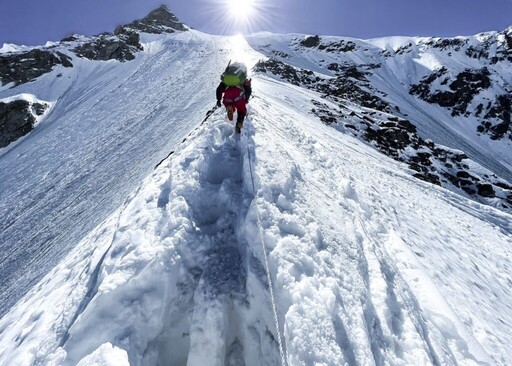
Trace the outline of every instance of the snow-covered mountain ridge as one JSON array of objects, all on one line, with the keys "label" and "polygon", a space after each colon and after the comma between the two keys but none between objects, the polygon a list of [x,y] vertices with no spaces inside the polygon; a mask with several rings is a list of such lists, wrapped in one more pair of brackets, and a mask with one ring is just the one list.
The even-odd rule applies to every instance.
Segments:
[{"label": "snow-covered mountain ridge", "polygon": [[[511,96],[512,86],[512,27],[503,32],[484,34],[474,37],[448,39],[414,38],[382,39],[366,41],[314,36],[305,37],[293,36],[272,37],[275,42],[268,42],[268,37],[253,37],[253,46],[270,57],[256,66],[257,70],[279,76],[288,81],[317,91],[338,104],[337,108],[326,108],[320,104],[312,111],[326,123],[333,124],[370,142],[387,155],[409,164],[419,178],[474,197],[479,200],[510,211],[512,204],[511,165],[512,127],[510,118],[512,111]],[[432,84],[440,75],[445,75],[439,86]],[[443,89],[452,76],[454,80],[449,85],[449,92]],[[416,95],[428,102],[424,104]]]},{"label": "snow-covered mountain ridge", "polygon": [[[351,123],[343,124],[367,141],[371,141],[384,153],[409,164],[417,177],[470,196],[478,200],[506,210],[512,207],[512,180],[510,147],[512,139],[512,94],[510,66],[512,62],[512,27],[504,31],[485,33],[472,37],[460,37],[447,39],[398,37],[365,41],[336,37],[302,36],[266,37],[271,41],[268,45],[257,41],[254,47],[271,58],[256,65],[258,71],[270,71],[295,84],[299,83],[322,93],[339,103],[341,111],[327,110],[320,105],[314,111],[326,123],[336,122],[350,114]],[[72,36],[43,50],[37,49],[12,54],[0,58],[9,70],[0,71],[2,82],[24,83],[43,73],[49,72],[61,61],[66,68],[72,66],[70,53],[93,60],[132,60],[142,47],[139,41],[141,31],[157,33],[189,30],[163,5],[141,20],[117,28],[115,33],[91,37]],[[350,101],[370,110],[355,118],[355,111],[345,109]],[[31,128],[30,112],[25,110],[25,123],[20,127],[10,129],[20,131],[16,136]],[[46,52],[44,67],[31,67],[30,60],[42,59],[41,52]],[[382,113],[389,115],[372,118],[367,113]],[[475,169],[473,162],[465,161],[468,157],[483,167]],[[423,105],[418,98],[429,103]]]},{"label": "snow-covered mountain ridge", "polygon": [[[68,56],[73,67],[58,66],[34,81],[0,88],[0,98],[9,103],[18,98],[49,105],[34,131],[0,151],[1,283],[3,317],[0,322],[0,364],[19,365],[278,365],[485,364],[508,365],[510,361],[512,260],[509,255],[512,219],[507,211],[510,167],[508,140],[479,135],[474,117],[452,116],[453,110],[426,103],[409,92],[430,72],[410,66],[433,54],[402,60],[384,54],[418,39],[349,40],[338,37],[317,37],[262,34],[244,38],[209,36],[196,31],[156,34],[137,31],[140,46],[131,60],[98,61],[59,51]],[[242,134],[237,136],[222,111],[217,110],[203,123],[204,113],[212,107],[219,75],[230,59],[239,59],[252,66],[254,95]],[[471,187],[489,183],[496,197],[472,194],[442,182],[437,173],[470,174]],[[450,190],[414,178],[415,173],[425,180],[429,173]],[[170,151],[174,151],[155,171],[153,167]],[[461,121],[470,121],[475,129],[465,129]],[[489,65],[489,78],[494,83],[493,65]],[[509,83],[509,68],[500,62]],[[503,209],[480,205],[479,200]],[[468,68],[454,62],[456,70]],[[367,62],[374,56],[381,64]]]}]

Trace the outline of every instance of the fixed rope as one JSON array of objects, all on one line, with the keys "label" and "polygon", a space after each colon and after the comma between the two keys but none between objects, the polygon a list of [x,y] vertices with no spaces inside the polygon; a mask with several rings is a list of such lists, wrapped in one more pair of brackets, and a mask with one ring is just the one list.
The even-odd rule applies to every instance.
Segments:
[{"label": "fixed rope", "polygon": [[[206,116],[201,123],[200,125],[201,127],[218,108],[216,104],[215,106],[206,113]],[[164,158],[157,164],[156,165],[154,169],[156,169],[167,159],[173,154],[174,154],[174,150],[171,150],[168,155]],[[189,134],[189,136],[196,130],[200,127],[196,127],[196,129]],[[184,142],[186,141],[186,137],[183,141]]]},{"label": "fixed rope", "polygon": [[[278,315],[276,302],[274,293],[272,277],[271,276],[266,247],[263,228],[262,229],[261,218],[258,210],[256,208],[257,219],[257,223],[259,230],[259,234],[261,241],[263,251],[263,255],[265,263],[265,267],[267,274],[267,279],[270,291],[270,294],[275,324],[277,332],[277,336],[281,361],[281,366],[288,366],[287,361],[283,344],[283,338],[281,335],[281,330]],[[248,156],[252,185],[253,189],[253,193],[256,194],[252,163],[249,147],[247,147]]]}]

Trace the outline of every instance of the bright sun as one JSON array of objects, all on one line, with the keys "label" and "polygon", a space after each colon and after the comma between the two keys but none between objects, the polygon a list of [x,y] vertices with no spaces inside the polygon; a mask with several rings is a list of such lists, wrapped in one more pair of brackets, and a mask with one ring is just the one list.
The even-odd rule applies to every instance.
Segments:
[{"label": "bright sun", "polygon": [[246,22],[251,16],[255,11],[255,0],[227,0],[226,5],[231,18],[238,20],[242,22]]},{"label": "bright sun", "polygon": [[274,4],[275,0],[203,0],[206,5],[204,10],[210,18],[210,22],[218,27],[219,23],[223,29],[222,34],[250,33],[255,29],[264,29],[269,26],[275,18],[275,14],[280,13]]}]

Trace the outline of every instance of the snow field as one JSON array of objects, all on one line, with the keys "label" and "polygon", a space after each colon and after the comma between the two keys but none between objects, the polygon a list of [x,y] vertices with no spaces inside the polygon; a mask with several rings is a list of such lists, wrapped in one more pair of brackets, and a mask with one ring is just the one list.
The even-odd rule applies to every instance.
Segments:
[{"label": "snow field", "polygon": [[[22,365],[122,364],[128,359],[130,365],[279,364],[279,351],[257,221],[259,212],[269,257],[269,266],[275,289],[279,324],[289,365],[396,364],[507,364],[510,351],[508,344],[510,317],[506,291],[511,265],[506,249],[511,236],[510,216],[466,200],[446,190],[413,180],[399,164],[384,157],[362,143],[321,124],[307,115],[314,95],[261,76],[253,81],[258,94],[251,102],[250,117],[239,137],[219,110],[129,196],[123,206],[85,240],[0,322],[3,350],[0,360]],[[252,191],[249,152],[257,191]],[[492,267],[500,267],[498,278]]]},{"label": "snow field", "polygon": [[[505,252],[511,237],[510,216],[475,204],[462,211],[456,207],[469,205],[466,200],[446,191],[423,183],[416,184],[395,164],[356,143],[349,138],[338,136],[326,127],[320,127],[304,116],[304,111],[310,110],[305,94],[297,95],[288,87],[284,91],[273,81],[264,79],[265,83],[254,88],[267,91],[266,101],[257,100],[258,111],[274,117],[259,120],[253,115],[252,120],[261,127],[255,137],[257,155],[269,165],[258,176],[268,179],[267,194],[269,202],[275,202],[266,232],[275,234],[267,241],[277,243],[270,258],[278,258],[277,289],[281,312],[285,312],[285,336],[290,364],[312,364],[316,362],[328,364],[457,364],[475,364],[482,362],[504,364],[509,351],[506,342],[498,346],[496,340],[508,332],[507,326],[493,317],[496,309],[501,316],[511,313],[506,293],[508,274],[496,283],[486,272],[467,274],[468,263],[477,263],[480,269],[499,263],[501,275],[509,272],[511,262]],[[413,256],[397,256],[396,242],[416,250]],[[492,245],[492,258],[482,258],[480,250]],[[471,298],[480,305],[477,311],[467,300]],[[452,255],[463,249],[463,258]],[[413,277],[406,268],[417,268]],[[480,326],[487,322],[486,332]],[[436,296],[436,287],[442,295]],[[270,143],[269,136],[276,140]]]},{"label": "snow field", "polygon": [[[21,85],[16,89],[0,89],[0,98],[7,98],[24,93],[34,95],[41,100],[53,102],[53,110],[30,134],[0,152],[0,171],[7,172],[0,181],[0,244],[5,260],[0,265],[0,284],[2,291],[0,298],[0,315],[4,313],[61,260],[79,242],[123,203],[129,193],[134,190],[166,153],[177,145],[204,117],[205,112],[216,101],[211,91],[218,84],[218,74],[228,62],[229,52],[224,39],[206,36],[197,31],[167,36],[143,36],[142,41],[147,51],[138,54],[135,61],[122,63],[116,61],[98,62],[76,58],[72,69],[58,68],[34,82]],[[189,78],[197,73],[203,75],[201,88]],[[206,54],[210,63],[203,62]]]},{"label": "snow field", "polygon": [[[277,364],[279,355],[273,329],[273,319],[267,292],[266,276],[260,260],[247,249],[243,235],[237,232],[244,221],[243,212],[249,209],[251,194],[244,189],[248,170],[244,166],[245,142],[234,139],[232,126],[222,123],[193,137],[195,142],[171,159],[168,166],[155,172],[127,202],[119,217],[97,231],[110,233],[111,237],[103,256],[94,266],[88,264],[81,270],[90,276],[86,286],[80,276],[60,278],[63,283],[82,282],[81,286],[67,288],[68,294],[58,297],[83,299],[74,301],[75,311],[60,307],[64,314],[54,314],[66,324],[53,335],[53,353],[49,349],[20,357],[20,364],[94,364],[98,358],[122,357],[121,349],[126,350],[132,364],[182,364],[201,365]],[[80,248],[88,247],[98,236],[92,236],[91,240],[81,244]],[[17,350],[10,349],[4,356],[11,357],[17,354]],[[26,323],[40,323],[40,319],[31,317]],[[56,301],[51,294],[46,293],[47,300]],[[62,268],[56,268],[57,273],[63,273]]]},{"label": "snow field", "polygon": [[[368,145],[321,123],[310,112],[318,94],[263,76],[253,77],[254,96],[241,136],[236,134],[220,109],[180,145],[183,135],[176,131],[165,149],[159,144],[157,155],[139,162],[149,170],[170,147],[176,152],[124,199],[124,203],[96,228],[0,320],[0,364],[29,365],[280,365],[278,332],[282,334],[287,365],[510,365],[512,317],[510,294],[512,259],[509,254],[512,217],[411,177],[406,167],[381,155]],[[190,120],[199,122],[208,104],[194,100],[170,111],[165,101],[142,120],[174,121],[177,131],[190,130]],[[275,293],[278,325],[274,319],[258,221],[261,222]],[[150,52],[161,52],[169,46],[147,39]],[[243,59],[254,60],[261,55],[248,49],[239,50]],[[155,78],[165,62],[148,73]],[[164,96],[163,85],[151,97]],[[219,53],[218,65],[229,52]],[[128,172],[134,167],[124,160]],[[172,84],[171,76],[164,85]]]}]

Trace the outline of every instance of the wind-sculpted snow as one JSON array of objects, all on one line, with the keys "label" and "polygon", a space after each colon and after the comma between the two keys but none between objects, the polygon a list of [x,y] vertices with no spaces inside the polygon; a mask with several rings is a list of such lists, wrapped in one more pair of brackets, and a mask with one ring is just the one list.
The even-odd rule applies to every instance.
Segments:
[{"label": "wind-sculpted snow", "polygon": [[[57,69],[15,89],[0,88],[1,97],[44,100],[52,107],[30,134],[0,151],[0,213],[1,277],[0,364],[13,365],[333,365],[508,365],[512,363],[511,257],[512,218],[505,206],[510,198],[510,162],[507,142],[476,135],[476,120],[468,130],[459,117],[410,95],[408,89],[442,64],[459,71],[458,57],[448,58],[446,52],[463,52],[467,69],[478,70],[479,38],[447,40],[403,38],[364,41],[332,37],[257,35],[248,43],[239,37],[218,37],[192,32],[142,35],[143,48],[131,62],[73,60],[73,68]],[[251,68],[266,55],[277,59],[260,62],[253,77],[254,95],[240,136],[220,108],[203,123],[205,111],[211,110],[218,79],[230,59],[244,62]],[[503,57],[487,66],[493,72],[509,61]]]},{"label": "wind-sculpted snow", "polygon": [[[251,138],[235,138],[232,126],[220,120],[218,113],[211,118],[215,122],[190,137],[195,141],[185,147],[152,176],[127,202],[121,212],[96,231],[112,233],[108,240],[101,237],[104,244],[97,243],[101,235],[93,235],[78,247],[85,248],[100,245],[105,253],[94,263],[75,263],[91,277],[65,297],[78,299],[62,310],[66,315],[53,336],[53,344],[46,351],[60,347],[54,355],[20,355],[14,360],[29,360],[34,363],[76,364],[84,357],[97,359],[89,355],[98,348],[101,353],[111,352],[113,343],[114,349],[125,348],[132,364],[186,364],[197,365],[252,364],[277,365],[279,356],[260,246],[248,246],[244,227],[253,196],[247,157]],[[70,282],[81,280],[71,275]],[[40,317],[28,321],[41,322]]]},{"label": "wind-sculpted snow", "polygon": [[[512,231],[512,216],[473,202],[442,188],[413,179],[404,167],[356,139],[312,119],[308,112],[321,96],[259,75],[252,80],[255,93],[241,137],[218,110],[127,198],[124,204],[93,232],[0,321],[0,364],[91,365],[101,362],[114,365],[280,365],[280,358],[261,241],[265,243],[275,292],[278,319],[287,365],[404,365],[413,364],[438,365],[510,364],[511,313],[510,290],[512,263],[507,253]],[[260,237],[259,221],[264,234]]]},{"label": "wind-sculpted snow", "polygon": [[[136,60],[126,63],[77,60],[74,68],[66,69],[61,77],[50,74],[41,77],[37,82],[21,85],[16,88],[0,90],[0,99],[29,94],[53,106],[51,110],[30,134],[0,150],[0,247],[2,254],[0,262],[0,314],[4,314],[11,306],[66,255],[84,237],[118,207],[155,165],[203,119],[204,113],[216,100],[209,89],[190,84],[190,75],[198,72],[203,75],[202,82],[214,89],[218,82],[218,75],[229,61],[228,46],[222,39],[219,44],[199,33],[187,32],[166,36],[146,36],[143,40],[146,50]],[[211,63],[202,62],[207,54]]]}]

